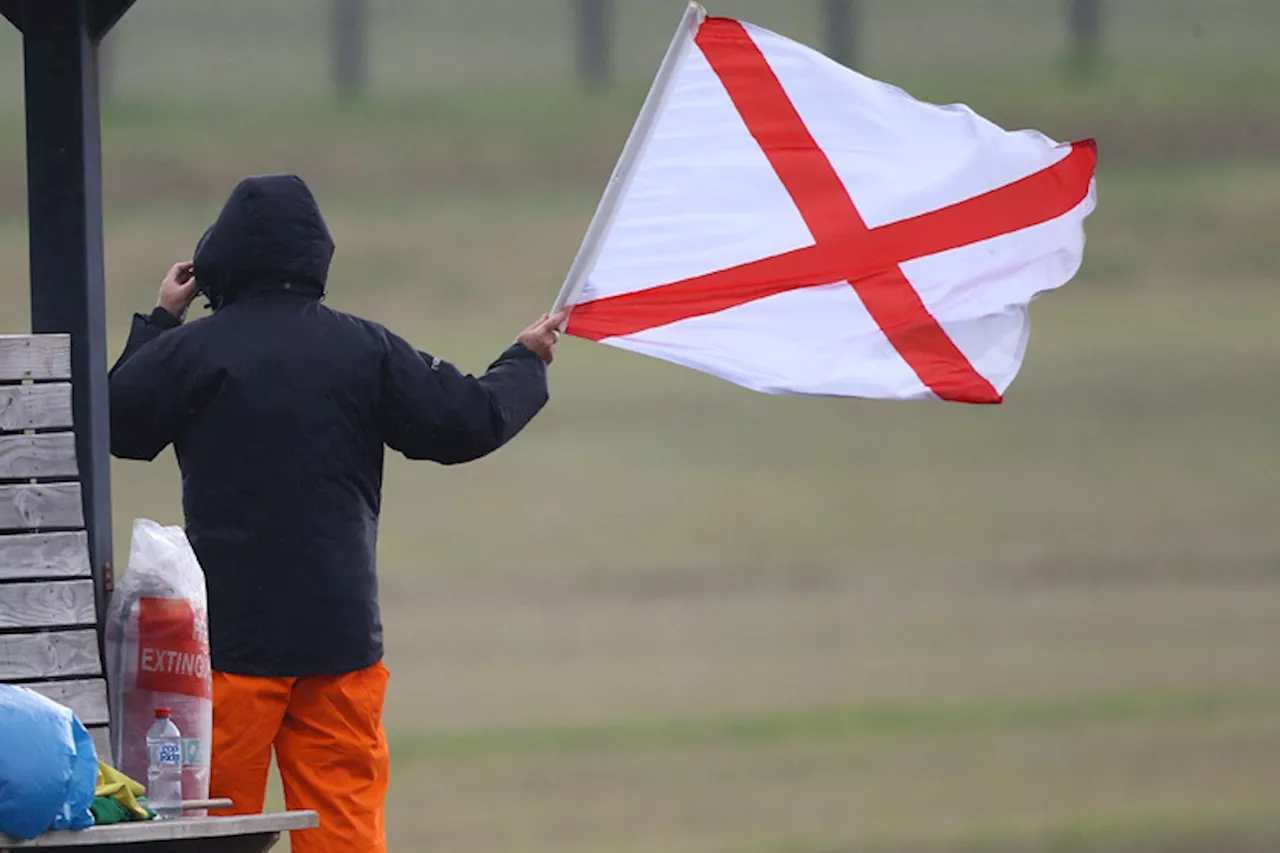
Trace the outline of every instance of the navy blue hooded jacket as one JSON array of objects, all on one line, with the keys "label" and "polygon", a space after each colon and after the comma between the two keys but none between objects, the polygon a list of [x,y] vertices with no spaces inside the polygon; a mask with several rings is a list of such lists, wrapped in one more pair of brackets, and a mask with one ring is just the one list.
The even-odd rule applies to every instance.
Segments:
[{"label": "navy blue hooded jacket", "polygon": [[111,449],[118,458],[151,460],[172,442],[181,470],[187,533],[206,574],[213,667],[222,672],[260,676],[300,676],[348,672],[374,664],[382,657],[382,630],[377,600],[375,557],[385,444],[411,458],[459,464],[492,453],[516,435],[547,402],[546,366],[539,356],[517,343],[477,379],[413,347],[378,324],[328,309],[320,302],[334,245],[308,187],[294,175],[249,178],[236,188],[193,257],[196,280],[215,307],[213,314],[183,326],[163,309],[135,317],[129,341],[110,378]]}]

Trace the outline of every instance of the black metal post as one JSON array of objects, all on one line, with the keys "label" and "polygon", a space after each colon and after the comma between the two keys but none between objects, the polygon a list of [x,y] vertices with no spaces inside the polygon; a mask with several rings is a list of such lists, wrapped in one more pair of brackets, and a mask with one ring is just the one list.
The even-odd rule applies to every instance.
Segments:
[{"label": "black metal post", "polygon": [[850,68],[857,68],[857,45],[861,10],[859,0],[823,0],[823,20],[826,38],[827,55],[834,60]]},{"label": "black metal post", "polygon": [[100,136],[94,17],[89,8],[93,0],[27,0],[22,7],[26,103],[31,310],[32,333],[70,333],[72,342],[73,400],[77,451],[83,491],[84,508],[100,621],[113,583],[107,355],[103,257]]},{"label": "black metal post", "polygon": [[589,85],[599,85],[607,82],[611,76],[612,56],[610,32],[611,0],[575,0],[577,27],[577,68],[580,79]]}]

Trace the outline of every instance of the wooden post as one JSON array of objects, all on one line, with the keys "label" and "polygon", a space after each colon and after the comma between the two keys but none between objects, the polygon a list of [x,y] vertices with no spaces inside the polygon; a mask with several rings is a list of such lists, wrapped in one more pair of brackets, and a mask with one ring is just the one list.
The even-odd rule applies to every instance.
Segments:
[{"label": "wooden post", "polygon": [[575,0],[577,29],[577,69],[579,78],[588,85],[600,85],[609,81],[612,70],[611,30],[612,0]]},{"label": "wooden post", "polygon": [[332,70],[334,83],[340,95],[353,95],[365,91],[368,82],[367,53],[368,5],[367,0],[334,0],[332,19]]},{"label": "wooden post", "polygon": [[1072,60],[1076,67],[1083,71],[1092,70],[1096,65],[1100,51],[1102,19],[1102,0],[1067,0],[1072,43]]},{"label": "wooden post", "polygon": [[856,68],[859,60],[857,49],[862,10],[859,0],[823,0],[823,23],[825,34],[827,55],[834,60],[850,68]]}]

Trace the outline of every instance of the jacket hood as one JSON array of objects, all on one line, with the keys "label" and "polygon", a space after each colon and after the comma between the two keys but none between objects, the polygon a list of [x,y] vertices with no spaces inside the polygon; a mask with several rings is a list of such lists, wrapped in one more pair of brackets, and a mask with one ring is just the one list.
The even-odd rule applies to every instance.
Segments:
[{"label": "jacket hood", "polygon": [[305,182],[295,175],[269,175],[245,178],[232,192],[216,220],[199,241],[193,257],[194,273],[202,292],[208,295],[215,308],[251,286],[281,284],[308,285],[323,293],[334,248],[334,244],[315,199]]}]

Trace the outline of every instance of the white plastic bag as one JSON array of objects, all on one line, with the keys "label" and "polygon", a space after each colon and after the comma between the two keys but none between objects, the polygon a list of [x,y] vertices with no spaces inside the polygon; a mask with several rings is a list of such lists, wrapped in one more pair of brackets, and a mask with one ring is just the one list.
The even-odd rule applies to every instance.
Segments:
[{"label": "white plastic bag", "polygon": [[[204,574],[182,528],[143,519],[134,523],[128,568],[117,582],[107,610],[106,648],[113,722],[112,749],[115,767],[140,782],[147,779],[146,733],[159,707],[167,707],[183,738],[183,799],[208,799],[212,730],[212,678],[207,625],[207,601]],[[195,817],[205,812],[185,812]]]}]

